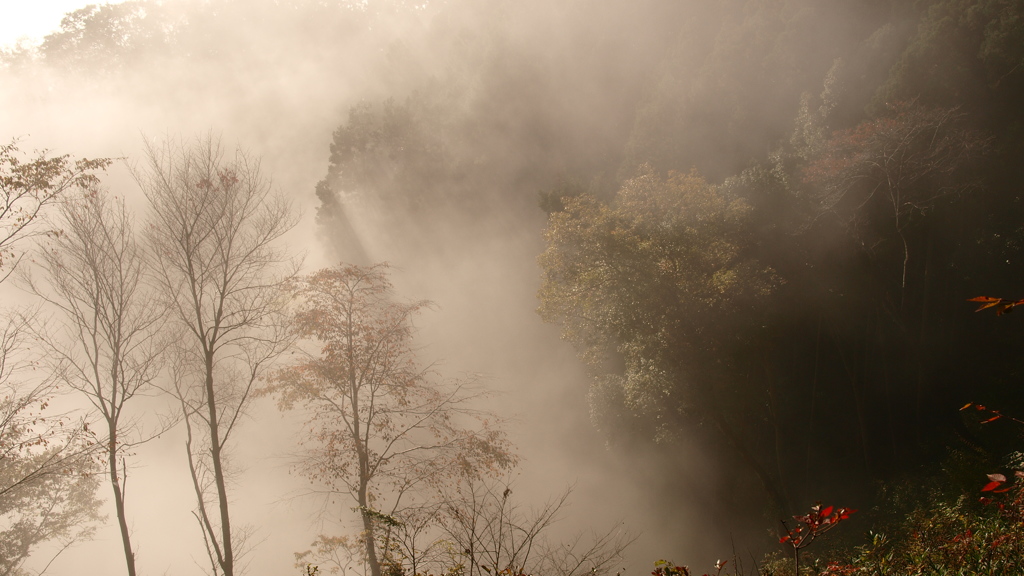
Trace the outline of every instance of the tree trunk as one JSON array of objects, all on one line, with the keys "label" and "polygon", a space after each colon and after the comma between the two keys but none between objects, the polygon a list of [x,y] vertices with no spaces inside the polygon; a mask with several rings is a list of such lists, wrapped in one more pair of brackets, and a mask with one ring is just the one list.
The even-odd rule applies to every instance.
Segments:
[{"label": "tree trunk", "polygon": [[[214,388],[213,367],[213,351],[208,351],[206,355],[206,389],[211,445],[211,456],[218,498],[222,537],[222,556],[219,560],[225,576],[233,576],[233,554],[226,485],[222,463],[218,421]],[[212,533],[211,538],[216,537]]]},{"label": "tree trunk", "polygon": [[126,516],[123,491],[118,474],[117,465],[117,429],[112,421],[108,421],[109,426],[108,431],[109,435],[108,446],[109,474],[114,496],[115,507],[121,534],[125,557],[129,576],[136,576],[135,556],[132,550]]},{"label": "tree trunk", "polygon": [[[368,485],[371,479],[368,459],[367,448],[363,442],[361,423],[359,388],[355,365],[355,345],[351,331],[347,338],[348,379],[350,399],[352,410],[352,430],[354,443],[357,453],[359,469],[359,486],[357,498],[363,523],[364,535],[364,540],[367,562],[370,568],[371,576],[381,576],[381,570],[380,561],[377,555],[374,528],[368,500]],[[350,326],[353,321],[350,313],[347,318]]]},{"label": "tree trunk", "polygon": [[358,497],[363,524],[364,534],[364,541],[368,565],[369,565],[371,576],[381,576],[381,570],[380,561],[377,555],[375,541],[375,534],[373,522],[367,502],[367,489],[365,484],[361,484]]}]

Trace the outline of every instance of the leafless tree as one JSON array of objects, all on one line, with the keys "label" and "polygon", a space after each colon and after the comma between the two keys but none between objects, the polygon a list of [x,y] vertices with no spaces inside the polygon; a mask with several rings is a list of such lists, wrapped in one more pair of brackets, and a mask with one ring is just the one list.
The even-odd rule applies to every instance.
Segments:
[{"label": "leafless tree", "polygon": [[454,557],[448,562],[461,566],[465,576],[499,575],[516,576],[527,574],[542,574],[548,576],[578,576],[582,574],[606,574],[623,552],[637,538],[618,526],[588,535],[579,533],[565,539],[552,539],[551,527],[559,521],[571,494],[571,487],[539,508],[526,511],[512,499],[513,488],[506,483],[482,481],[467,478],[457,489],[448,493],[440,512],[447,538],[454,543]]},{"label": "leafless tree", "polygon": [[299,264],[278,247],[279,239],[298,222],[287,200],[272,191],[271,183],[262,173],[259,161],[238,150],[229,158],[217,138],[209,136],[186,143],[168,140],[161,145],[148,144],[145,166],[135,169],[135,177],[150,203],[149,242],[158,289],[170,310],[166,329],[175,334],[170,367],[187,434],[186,450],[197,503],[195,515],[201,527],[214,574],[235,575],[239,548],[230,522],[226,449],[251,399],[257,381],[286,346],[287,338],[281,315],[283,285],[297,270]]},{"label": "leafless tree", "polygon": [[30,290],[57,310],[60,320],[60,330],[46,336],[55,373],[64,384],[84,394],[104,424],[107,467],[129,576],[135,576],[136,570],[125,506],[127,475],[126,452],[160,430],[145,433],[126,411],[133,398],[150,390],[159,370],[159,348],[154,335],[163,314],[144,285],[144,258],[133,232],[132,220],[123,199],[113,198],[103,191],[95,190],[83,196],[68,200],[61,205],[61,233],[44,250],[40,250],[37,259],[43,278],[37,281],[29,272],[22,275]]},{"label": "leafless tree", "polygon": [[902,311],[911,251],[907,232],[915,219],[931,210],[942,201],[981,189],[979,170],[981,160],[991,151],[991,138],[966,126],[967,115],[957,109],[932,108],[910,101],[891,105],[888,115],[866,121],[851,129],[836,132],[824,143],[822,151],[805,169],[805,179],[816,186],[816,196],[821,214],[834,214],[867,245],[876,244],[862,228],[883,214],[902,244],[903,258],[900,275]]}]

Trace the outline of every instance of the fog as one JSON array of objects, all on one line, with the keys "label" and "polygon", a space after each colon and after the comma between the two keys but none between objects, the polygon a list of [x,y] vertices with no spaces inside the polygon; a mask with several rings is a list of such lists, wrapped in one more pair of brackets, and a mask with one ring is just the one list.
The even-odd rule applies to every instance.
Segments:
[{"label": "fog", "polygon": [[[986,214],[1000,202],[975,190],[1010,190],[1019,171],[999,163],[1001,183],[981,183],[975,154],[933,180],[976,203],[959,208],[923,202],[890,221],[884,207],[844,200],[820,210],[814,173],[837,134],[882,116],[896,102],[945,107],[961,113],[979,158],[1005,144],[997,114],[977,112],[993,101],[1009,111],[1020,86],[1011,32],[987,36],[972,77],[915,75],[914,42],[925,42],[929,10],[866,0],[836,7],[801,1],[565,0],[482,1],[144,0],[77,11],[38,45],[8,46],[0,73],[0,136],[26,150],[117,160],[102,176],[103,187],[126,199],[140,224],[149,210],[133,174],[145,169],[145,144],[212,137],[261,159],[263,171],[302,214],[284,240],[306,273],[339,263],[390,263],[397,296],[435,304],[416,320],[417,356],[446,377],[475,377],[494,393],[483,407],[502,417],[522,462],[506,478],[522,507],[540,506],[571,486],[569,505],[548,536],[555,542],[615,528],[638,537],[612,571],[642,576],[662,557],[708,572],[719,558],[739,559],[749,574],[777,541],[775,518],[802,512],[818,498],[869,508],[878,484],[919,472],[953,442],[935,430],[971,435],[948,407],[979,400],[961,380],[995,356],[980,334],[1012,338],[950,312],[975,290],[1010,289],[1018,279],[1006,265],[1019,248]],[[724,280],[694,308],[674,307],[686,292],[627,291],[646,277],[628,278],[616,298],[648,301],[682,317],[663,328],[635,321],[693,356],[649,353],[639,364],[665,362],[668,384],[654,410],[627,399],[603,405],[598,384],[610,375],[630,393],[630,365],[628,325],[601,364],[581,361],[591,336],[562,339],[572,319],[544,323],[537,291],[556,276],[537,262],[554,243],[551,223],[579,194],[614,207],[618,190],[697,173],[751,215],[736,254],[763,264],[774,284],[761,296],[733,295]],[[292,464],[304,422],[265,397],[256,401],[230,447],[232,522],[251,531],[241,563],[250,576],[298,573],[293,554],[309,549],[318,533],[356,533],[359,516],[346,501],[325,514]],[[140,574],[184,575],[209,572],[183,447],[185,431],[179,425],[140,447],[128,460],[127,508]],[[113,503],[105,503],[107,518],[94,537],[61,553],[48,574],[116,574],[125,568]],[[135,410],[171,413],[174,403],[154,396]],[[32,302],[8,282],[0,288],[6,304]],[[30,570],[43,569],[51,544],[32,556]],[[698,251],[714,253],[723,245],[697,238]]]},{"label": "fog", "polygon": [[[501,186],[521,194],[509,207],[491,202],[470,214],[453,214],[451,222],[393,224],[411,214],[385,214],[388,206],[355,206],[349,214],[359,246],[325,246],[315,223],[315,185],[326,172],[330,136],[356,102],[409,95],[425,77],[450,75],[448,36],[431,21],[440,10],[447,19],[460,18],[458,6],[386,7],[373,17],[356,10],[341,34],[309,14],[315,3],[295,3],[296,22],[287,21],[290,3],[228,2],[209,4],[221,10],[207,54],[132,53],[87,55],[66,67],[26,64],[4,72],[0,126],[25,149],[46,149],[55,154],[122,159],[103,175],[103,186],[127,198],[141,220],[146,206],[129,170],[142,159],[144,140],[189,139],[209,131],[261,158],[265,172],[302,210],[302,222],[288,237],[289,246],[306,253],[304,270],[313,270],[353,256],[394,264],[397,291],[402,297],[430,299],[438,307],[418,320],[422,358],[448,375],[479,374],[498,395],[493,407],[509,420],[509,432],[523,461],[510,480],[523,505],[537,506],[572,486],[571,503],[554,536],[609,529],[620,523],[625,530],[644,536],[622,563],[629,573],[643,573],[653,558],[670,553],[693,554],[706,544],[698,533],[682,537],[665,526],[682,527],[690,509],[666,510],[644,487],[657,467],[646,473],[642,458],[608,449],[587,418],[586,377],[569,345],[559,341],[557,328],[540,323],[535,313],[539,275],[535,260],[542,247],[543,212],[535,208],[537,190],[553,181],[551,172]],[[232,501],[237,524],[253,527],[251,548],[242,561],[253,576],[293,573],[293,552],[306,550],[317,533],[317,502],[297,497],[307,481],[289,472],[290,451],[299,430],[267,400],[257,402],[235,447]],[[178,427],[140,448],[131,460],[127,493],[129,517],[142,574],[202,574],[206,561],[191,509],[194,505],[183,454],[183,431]],[[539,4],[535,20],[498,23],[519,57],[560,69],[570,64],[551,41],[573,42],[584,30],[553,34],[571,15],[568,7]],[[61,554],[47,573],[113,574],[124,568],[112,505],[108,504],[107,521],[94,538]],[[509,165],[502,177],[523,179],[529,159],[548,152],[540,142],[535,150],[494,149],[487,161],[498,167]],[[588,86],[572,86],[573,78],[558,79],[587,98],[592,90],[614,90],[618,74],[632,66],[622,55],[596,78],[586,70]],[[604,125],[603,110],[548,110],[548,114],[575,114],[583,124]],[[167,1],[161,8],[186,14],[200,4]],[[451,28],[476,28],[477,22],[449,22]],[[520,96],[531,106],[528,85]],[[403,235],[420,226],[419,238]]]}]

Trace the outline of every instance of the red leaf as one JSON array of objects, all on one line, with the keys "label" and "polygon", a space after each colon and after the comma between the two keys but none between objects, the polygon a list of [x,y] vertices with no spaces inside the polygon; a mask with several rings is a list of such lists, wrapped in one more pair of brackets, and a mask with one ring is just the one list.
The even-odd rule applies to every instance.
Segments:
[{"label": "red leaf", "polygon": [[824,518],[829,516],[833,513],[834,506],[828,506],[819,512],[819,516],[820,518]]},{"label": "red leaf", "polygon": [[973,298],[967,300],[973,302],[978,302],[983,304],[980,307],[976,309],[976,312],[992,307],[999,305],[1003,300],[1002,298],[998,298],[981,296]]},{"label": "red leaf", "polygon": [[981,490],[982,492],[992,491],[997,488],[1003,483],[1001,482],[994,481],[985,485]]}]

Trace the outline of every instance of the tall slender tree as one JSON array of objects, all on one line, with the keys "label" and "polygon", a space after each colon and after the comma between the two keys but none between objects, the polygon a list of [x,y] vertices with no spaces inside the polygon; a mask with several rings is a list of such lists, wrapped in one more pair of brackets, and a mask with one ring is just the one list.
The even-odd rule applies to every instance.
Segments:
[{"label": "tall slender tree", "polygon": [[256,383],[288,343],[281,315],[283,302],[280,289],[299,266],[277,243],[297,223],[290,206],[282,196],[273,192],[270,181],[262,174],[259,161],[238,150],[229,158],[218,139],[208,135],[187,144],[170,140],[159,146],[147,145],[147,164],[134,174],[150,203],[149,241],[158,287],[169,308],[168,331],[176,331],[170,367],[187,434],[186,450],[197,503],[195,515],[201,527],[213,573],[234,576],[239,549],[231,523],[228,491],[227,448],[251,399]]},{"label": "tall slender tree", "polygon": [[25,275],[31,291],[59,310],[61,329],[46,338],[57,369],[55,373],[62,383],[84,394],[104,425],[107,468],[129,576],[136,575],[135,554],[132,548],[125,501],[127,478],[126,452],[145,439],[145,434],[127,411],[132,400],[152,386],[159,369],[159,349],[154,335],[163,314],[144,285],[145,266],[142,250],[136,241],[131,218],[123,199],[112,197],[104,191],[96,190],[61,204],[61,232],[46,249],[39,251],[37,260],[42,271],[42,282]]}]

